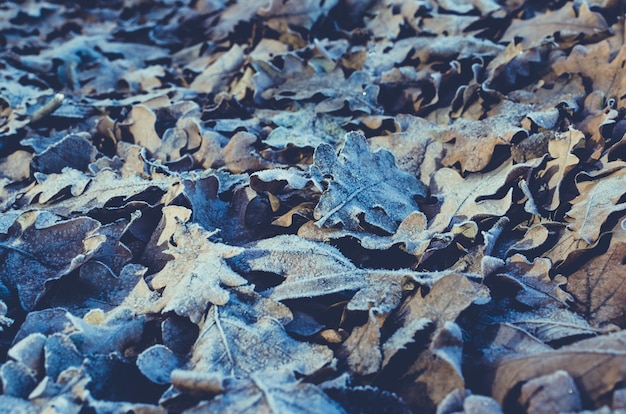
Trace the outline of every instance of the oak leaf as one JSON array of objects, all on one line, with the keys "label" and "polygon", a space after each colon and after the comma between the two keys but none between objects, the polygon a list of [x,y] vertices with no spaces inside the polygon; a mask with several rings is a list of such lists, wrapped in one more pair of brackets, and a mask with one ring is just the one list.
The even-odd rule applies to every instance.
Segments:
[{"label": "oak leaf", "polygon": [[224,259],[242,253],[241,248],[211,242],[207,239],[213,234],[194,223],[178,223],[164,253],[172,256],[171,260],[166,263],[164,268],[150,278],[149,285],[153,290],[162,290],[161,296],[152,308],[154,312],[165,312],[172,311],[179,315],[189,317],[193,322],[198,323],[210,304],[225,305],[229,299],[229,292],[222,286],[240,286],[248,282],[229,268]]},{"label": "oak leaf", "polygon": [[512,196],[510,187],[515,180],[527,173],[537,164],[536,160],[529,163],[513,165],[505,163],[496,169],[487,173],[473,174],[464,179],[456,170],[449,168],[441,168],[432,176],[430,185],[432,194],[441,200],[441,204],[439,212],[429,224],[429,230],[441,232],[446,230],[451,224],[481,216],[503,216],[511,206]]},{"label": "oak leaf", "polygon": [[426,196],[426,186],[411,175],[401,171],[396,167],[393,157],[388,151],[381,149],[373,153],[369,149],[365,137],[361,134],[354,132],[346,134],[346,142],[338,156],[331,145],[321,144],[315,151],[314,164],[311,168],[311,175],[323,192],[314,214],[318,226],[338,226],[350,230],[355,230],[365,225],[370,225],[389,233],[394,233],[399,223],[408,215],[419,208],[415,198]]},{"label": "oak leaf", "polygon": [[593,258],[567,277],[567,291],[573,295],[575,301],[574,310],[581,314],[592,323],[602,326],[608,323],[615,324],[621,327],[626,326],[626,309],[624,305],[626,301],[626,286],[623,279],[623,268],[626,257],[626,243],[624,226],[626,223],[622,220],[613,234],[607,251]]},{"label": "oak leaf", "polygon": [[0,234],[0,254],[2,258],[0,266],[0,279],[6,285],[16,290],[22,307],[26,310],[33,310],[47,289],[49,282],[60,279],[79,267],[93,256],[106,238],[97,232],[101,224],[92,218],[83,217],[41,225],[38,226],[37,219],[40,213],[35,210],[26,212],[19,216],[5,234]]},{"label": "oak leaf", "polygon": [[274,413],[287,412],[297,414],[302,414],[316,412],[322,412],[330,414],[344,414],[345,412],[339,404],[331,399],[316,385],[304,382],[295,378],[294,374],[285,369],[269,370],[256,372],[249,378],[229,381],[224,388],[224,393],[207,402],[203,402],[185,412],[192,413],[217,412],[235,412],[249,414],[261,412]]},{"label": "oak leaf", "polygon": [[524,355],[511,356],[489,365],[488,368],[493,374],[491,385],[492,394],[495,400],[502,403],[515,386],[525,381],[561,370],[568,372],[578,386],[582,396],[594,400],[613,390],[624,374],[624,331],[584,340],[575,343],[558,349]]},{"label": "oak leaf", "polygon": [[286,333],[284,326],[291,318],[291,312],[284,306],[245,289],[238,291],[236,297],[224,306],[213,305],[200,325],[200,333],[192,351],[187,368],[197,372],[218,372],[226,376],[247,377],[257,371],[270,368],[275,369],[286,368],[308,376],[332,361],[332,352],[327,347],[295,340]]},{"label": "oak leaf", "polygon": [[520,254],[516,254],[507,260],[506,264],[501,271],[495,276],[510,283],[519,288],[515,296],[517,301],[531,307],[542,307],[554,303],[563,305],[574,299],[560,287],[566,283],[563,277],[552,279],[549,275],[551,264],[550,260],[543,258],[537,258],[533,262],[529,262],[525,257]]},{"label": "oak leaf", "polygon": [[610,215],[622,213],[626,208],[626,203],[621,201],[624,194],[623,185],[626,181],[626,163],[618,161],[606,165],[603,170],[591,173],[581,173],[577,178],[577,187],[580,195],[572,201],[573,207],[565,214],[574,221],[568,225],[568,229],[573,230],[576,238],[590,244],[597,241],[601,233],[603,225]]},{"label": "oak leaf", "polygon": [[[556,74],[560,76],[564,73],[578,74],[591,80],[593,90],[602,92],[606,98],[614,98],[621,101],[626,90],[626,76],[624,76],[624,62],[626,59],[626,45],[621,47],[617,56],[611,58],[611,45],[609,41],[604,41],[587,46],[579,45],[575,46],[567,57],[563,57],[556,61],[552,66]],[[602,71],[597,69],[602,67]]]},{"label": "oak leaf", "polygon": [[348,309],[368,311],[369,303],[387,312],[395,308],[400,304],[402,293],[402,281],[406,276],[418,283],[431,284],[446,273],[415,272],[407,269],[394,270],[380,269],[359,269],[336,248],[319,242],[308,241],[293,235],[282,235],[249,244],[243,253],[234,259],[233,266],[244,273],[259,271],[273,273],[286,278],[281,283],[266,290],[263,294],[274,300],[281,301],[288,299],[323,296],[335,293],[353,291],[357,292],[348,305]]},{"label": "oak leaf", "polygon": [[554,11],[548,11],[544,13],[539,13],[529,19],[522,20],[514,19],[501,39],[507,41],[512,41],[516,38],[523,38],[522,44],[525,49],[534,46],[539,46],[546,38],[551,39],[562,45],[566,45],[577,42],[593,43],[608,35],[609,27],[603,16],[599,13],[590,10],[588,2],[584,1],[577,5],[569,4]]}]

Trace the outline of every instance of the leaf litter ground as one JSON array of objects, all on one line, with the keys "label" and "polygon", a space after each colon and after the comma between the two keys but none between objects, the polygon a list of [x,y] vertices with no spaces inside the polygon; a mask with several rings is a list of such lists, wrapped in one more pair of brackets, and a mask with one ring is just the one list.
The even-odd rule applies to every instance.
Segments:
[{"label": "leaf litter ground", "polygon": [[4,1],[0,11],[0,412],[150,412],[300,413],[607,412],[626,409],[626,270],[626,112],[624,3],[611,0],[527,1],[259,0],[249,1],[97,0],[87,1]]}]

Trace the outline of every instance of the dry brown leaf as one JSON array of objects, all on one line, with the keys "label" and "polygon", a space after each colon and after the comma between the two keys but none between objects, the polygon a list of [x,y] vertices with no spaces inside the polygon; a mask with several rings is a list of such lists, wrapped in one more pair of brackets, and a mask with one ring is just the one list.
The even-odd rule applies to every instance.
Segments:
[{"label": "dry brown leaf", "polygon": [[431,411],[453,390],[465,387],[465,382],[461,368],[463,344],[462,334],[458,325],[445,321],[435,333],[428,349],[422,353],[401,378],[398,387],[398,394],[414,412],[422,412]]},{"label": "dry brown leaf", "polygon": [[442,158],[444,151],[443,145],[439,142],[444,129],[438,125],[419,117],[404,114],[400,114],[393,119],[397,126],[397,131],[389,135],[373,137],[369,140],[373,150],[383,147],[388,150],[394,155],[398,168],[412,174],[424,182],[428,182],[431,173],[442,166],[437,162]]},{"label": "dry brown leaf", "polygon": [[454,322],[461,312],[478,299],[478,291],[468,279],[462,275],[452,273],[441,278],[435,282],[430,290],[424,295],[421,288],[412,296],[403,303],[398,312],[398,317],[406,323],[424,318],[431,319],[439,328],[446,322]]},{"label": "dry brown leaf", "polygon": [[128,132],[133,136],[134,143],[143,146],[149,151],[153,153],[161,146],[161,140],[155,129],[156,115],[152,109],[144,105],[135,105],[132,109],[123,123],[119,123],[118,127],[123,128],[127,128]]},{"label": "dry brown leaf", "polygon": [[578,45],[574,47],[569,55],[556,61],[552,66],[556,74],[560,76],[565,73],[579,74],[590,79],[592,83],[593,90],[602,92],[606,98],[613,98],[621,102],[626,90],[624,71],[624,62],[626,59],[626,45],[621,47],[617,56],[611,58],[611,46],[608,41],[604,41],[588,46]]},{"label": "dry brown leaf", "polygon": [[351,372],[357,375],[365,376],[377,373],[380,369],[382,364],[383,355],[380,348],[380,328],[385,319],[382,315],[378,315],[379,310],[375,308],[370,308],[367,321],[364,325],[356,327],[349,336],[342,344],[338,351],[338,356],[345,359],[349,367]]},{"label": "dry brown leaf", "polygon": [[551,264],[550,260],[543,258],[537,258],[533,262],[529,262],[525,257],[520,254],[516,254],[507,260],[501,272],[496,273],[496,277],[511,283],[518,288],[515,298],[518,301],[530,307],[544,307],[553,304],[566,305],[567,302],[574,299],[560,287],[567,282],[563,277],[552,279],[549,274],[551,268]]},{"label": "dry brown leaf", "polygon": [[233,45],[229,50],[223,53],[212,62],[208,67],[204,68],[200,74],[190,83],[189,88],[197,92],[209,94],[210,93],[216,93],[225,90],[233,77],[240,69],[244,61],[244,45]]},{"label": "dry brown leaf", "polygon": [[507,111],[503,114],[480,121],[475,121],[459,118],[449,127],[445,129],[443,140],[447,142],[453,141],[453,144],[446,145],[446,154],[442,162],[445,167],[453,166],[456,162],[460,164],[462,173],[482,171],[489,163],[497,146],[507,145],[519,134],[528,135],[519,125],[519,120],[513,119]]},{"label": "dry brown leaf", "polygon": [[498,168],[490,172],[481,174],[472,174],[464,179],[456,170],[449,168],[441,168],[432,176],[430,186],[432,194],[440,199],[441,204],[439,212],[429,224],[429,230],[436,232],[444,232],[450,225],[476,217],[487,216],[503,216],[511,206],[512,198],[510,187],[512,182],[533,168],[533,163],[513,165],[509,163],[504,163]]},{"label": "dry brown leaf", "polygon": [[225,166],[232,172],[236,174],[242,173],[248,171],[253,172],[257,170],[268,168],[273,164],[262,158],[254,146],[257,141],[257,137],[253,134],[241,131],[232,136],[229,141],[223,149],[223,158]]},{"label": "dry brown leaf", "polygon": [[623,268],[626,257],[626,242],[624,224],[623,220],[616,228],[607,251],[593,258],[567,277],[567,291],[571,293],[575,299],[574,310],[581,314],[592,323],[601,326],[607,324],[615,324],[621,327],[626,326],[626,285],[623,278]]},{"label": "dry brown leaf", "polygon": [[584,1],[577,5],[572,3],[553,11],[537,14],[530,19],[522,20],[514,19],[501,39],[507,41],[512,41],[516,38],[523,38],[522,44],[524,48],[541,45],[543,41],[555,41],[562,47],[569,46],[577,42],[594,43],[608,35],[609,27],[603,16],[599,13],[590,10],[588,2]]},{"label": "dry brown leaf", "polygon": [[493,396],[498,402],[502,403],[514,387],[528,380],[552,373],[558,370],[566,371],[574,380],[578,386],[583,399],[587,398],[596,401],[602,396],[612,391],[624,375],[624,371],[626,354],[624,344],[625,331],[621,331],[612,334],[584,340],[575,343],[558,349],[541,352],[525,356],[510,356],[490,365],[488,369],[494,373],[491,382]]},{"label": "dry brown leaf", "polygon": [[[92,176],[73,172],[74,184],[80,186],[75,190],[79,193],[74,197],[57,200],[44,198],[45,202],[31,203],[30,207],[34,208],[38,206],[44,207],[46,210],[65,217],[71,216],[73,213],[84,214],[96,209],[109,208],[117,208],[129,203],[128,199],[153,199],[156,194],[165,194],[168,188],[180,180],[175,177],[171,177],[155,174],[152,180],[146,180],[136,174],[123,175],[110,169],[105,169]],[[25,198],[37,200],[37,196],[44,193],[51,197],[57,195],[59,191],[71,185],[66,179],[53,174],[44,178],[39,184],[33,187],[25,194]],[[53,177],[50,184],[52,191],[48,192],[48,186],[47,181]],[[90,180],[81,192],[79,188],[84,187],[86,180]]]},{"label": "dry brown leaf", "polygon": [[579,148],[585,144],[585,137],[583,133],[571,128],[568,132],[557,134],[554,139],[548,140],[548,151],[552,159],[548,161],[544,169],[544,172],[540,173],[541,180],[545,181],[548,187],[549,195],[548,200],[543,207],[550,211],[556,210],[560,204],[568,201],[563,199],[566,195],[561,193],[562,189],[566,184],[565,179],[571,172],[575,170],[580,160],[573,152],[576,148]]},{"label": "dry brown leaf", "polygon": [[539,414],[559,412],[572,412],[581,411],[583,407],[581,397],[573,378],[566,371],[558,370],[551,374],[532,379],[522,386],[519,402],[527,411]]},{"label": "dry brown leaf", "polygon": [[[326,241],[333,239],[348,238],[358,239],[362,247],[372,250],[386,250],[398,244],[408,253],[417,256],[421,255],[429,246],[434,236],[431,232],[427,231],[427,217],[422,213],[417,211],[408,215],[399,225],[395,233],[391,236],[378,236],[370,233],[329,228],[320,227],[316,226],[314,222],[310,221],[301,226],[298,231],[298,236],[311,240]],[[438,235],[443,239],[447,235]]]},{"label": "dry brown leaf", "polygon": [[567,216],[574,221],[567,228],[575,232],[575,237],[589,244],[596,242],[600,236],[602,228],[606,220],[613,214],[618,214],[626,210],[626,203],[620,202],[624,194],[623,185],[626,179],[626,163],[619,161],[605,165],[603,170],[591,173],[581,173],[577,178],[577,187],[580,195],[572,201],[573,207],[567,212]]}]

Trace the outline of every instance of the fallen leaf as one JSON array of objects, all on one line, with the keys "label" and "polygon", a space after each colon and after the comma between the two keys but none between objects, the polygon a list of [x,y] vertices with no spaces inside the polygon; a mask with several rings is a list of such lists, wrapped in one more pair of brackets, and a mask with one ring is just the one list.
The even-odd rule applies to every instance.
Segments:
[{"label": "fallen leaf", "polygon": [[524,256],[517,254],[507,260],[505,265],[502,270],[495,275],[498,278],[512,284],[518,288],[515,298],[517,301],[533,308],[538,307],[544,307],[552,303],[563,305],[574,299],[560,287],[566,283],[565,277],[551,278],[549,274],[551,268],[551,264],[550,260],[543,258],[537,258],[533,262],[529,262]]},{"label": "fallen leaf", "polygon": [[150,278],[149,285],[152,290],[162,290],[161,296],[152,308],[152,312],[164,312],[173,311],[179,315],[188,317],[197,324],[211,304],[224,305],[229,301],[229,292],[222,286],[240,286],[248,282],[229,268],[224,259],[241,253],[242,249],[218,243],[214,243],[207,240],[211,234],[196,224],[178,223],[164,253],[172,256],[163,269]]},{"label": "fallen leaf", "polygon": [[519,403],[527,410],[538,413],[559,412],[571,412],[583,410],[581,397],[573,378],[565,370],[558,370],[551,374],[532,379],[522,386]]},{"label": "fallen leaf", "polygon": [[278,274],[285,279],[280,284],[267,290],[263,294],[276,301],[291,299],[322,296],[340,292],[356,291],[348,307],[355,310],[367,310],[369,301],[386,312],[396,308],[401,301],[402,281],[405,277],[414,278],[416,282],[432,283],[446,273],[413,272],[407,269],[394,270],[380,269],[359,269],[335,248],[326,244],[305,240],[293,235],[283,235],[250,244],[243,253],[234,259],[233,266],[243,273],[260,271]]},{"label": "fallen leaf", "polygon": [[197,372],[218,372],[226,376],[248,377],[258,370],[286,368],[308,376],[332,361],[332,352],[325,346],[295,340],[287,334],[283,325],[291,319],[291,313],[283,306],[254,294],[241,291],[238,298],[223,306],[212,306],[201,324],[198,339],[194,345],[188,368]]},{"label": "fallen leaf", "polygon": [[625,164],[616,160],[614,164],[606,166],[603,170],[593,173],[582,173],[577,180],[577,187],[580,195],[572,201],[573,206],[566,215],[574,221],[568,225],[568,229],[574,230],[576,239],[580,239],[589,244],[593,243],[598,240],[603,225],[610,215],[624,211],[626,204],[620,202],[623,195],[621,188],[626,176]]},{"label": "fallen leaf", "polygon": [[346,142],[338,157],[330,145],[322,144],[315,151],[314,164],[311,168],[311,175],[323,192],[314,214],[318,226],[341,226],[349,230],[356,230],[366,223],[389,233],[394,233],[399,223],[412,212],[420,209],[413,197],[426,197],[426,187],[412,176],[397,169],[392,155],[385,150],[370,152],[364,136],[358,133],[348,133],[346,137]]},{"label": "fallen leaf", "polygon": [[610,323],[622,326],[626,324],[624,304],[624,299],[626,295],[626,288],[621,277],[623,264],[626,257],[626,246],[623,227],[625,222],[619,223],[606,252],[593,258],[579,268],[573,273],[567,277],[567,291],[571,293],[575,300],[574,309],[592,323],[600,326]]},{"label": "fallen leaf", "polygon": [[189,413],[236,411],[242,413],[269,412],[288,412],[296,414],[300,413],[321,412],[332,414],[341,414],[346,413],[339,404],[332,400],[316,385],[297,380],[292,373],[284,369],[262,371],[258,372],[246,379],[234,379],[227,384],[223,395],[219,395],[211,401],[203,402],[188,410]]},{"label": "fallen leaf", "polygon": [[493,397],[501,404],[515,386],[525,381],[561,370],[566,371],[574,380],[579,388],[582,398],[590,398],[595,401],[601,396],[612,391],[623,375],[624,345],[624,332],[620,331],[612,334],[584,340],[575,343],[558,349],[524,356],[514,356],[506,358],[490,366],[489,370],[493,373],[492,383]]},{"label": "fallen leaf", "polygon": [[0,235],[0,249],[2,257],[2,265],[0,265],[0,276],[3,283],[16,290],[22,307],[26,310],[33,310],[48,288],[48,283],[61,278],[78,268],[92,257],[106,238],[97,232],[100,227],[100,223],[87,217],[82,217],[41,226],[37,225],[38,210],[22,213],[8,230],[6,235]]},{"label": "fallen leaf", "polygon": [[[560,58],[552,65],[553,69],[558,76],[566,73],[579,74],[591,80],[593,90],[600,91],[608,98],[612,97],[620,101],[624,94],[625,87],[623,84],[623,64],[626,57],[626,46],[621,47],[617,56],[611,57],[611,46],[609,41],[603,41],[589,46],[580,45],[576,45],[568,56]],[[603,70],[597,70],[601,66]]]},{"label": "fallen leaf", "polygon": [[380,328],[382,324],[381,318],[376,308],[370,308],[366,324],[355,328],[339,349],[338,355],[345,358],[351,372],[357,375],[364,376],[374,374],[381,369],[383,355],[380,348]]},{"label": "fallen leaf", "polygon": [[523,38],[522,45],[526,48],[533,46],[540,46],[544,40],[553,40],[562,47],[575,42],[596,43],[608,34],[609,27],[603,16],[599,13],[591,11],[588,2],[582,2],[578,7],[573,4],[562,7],[554,11],[549,10],[544,13],[539,13],[527,20],[514,20],[503,36],[502,40],[511,41],[515,38]]}]

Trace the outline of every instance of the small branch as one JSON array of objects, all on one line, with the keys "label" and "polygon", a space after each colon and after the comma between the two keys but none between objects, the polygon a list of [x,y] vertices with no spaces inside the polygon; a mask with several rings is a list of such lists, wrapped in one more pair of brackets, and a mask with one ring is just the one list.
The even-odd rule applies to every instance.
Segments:
[{"label": "small branch", "polygon": [[39,121],[51,114],[59,108],[62,104],[65,97],[63,93],[56,93],[53,98],[49,101],[42,107],[36,111],[30,116],[29,120],[31,124]]}]

